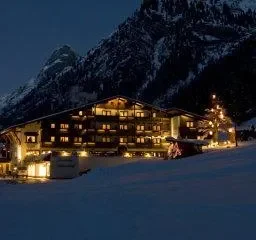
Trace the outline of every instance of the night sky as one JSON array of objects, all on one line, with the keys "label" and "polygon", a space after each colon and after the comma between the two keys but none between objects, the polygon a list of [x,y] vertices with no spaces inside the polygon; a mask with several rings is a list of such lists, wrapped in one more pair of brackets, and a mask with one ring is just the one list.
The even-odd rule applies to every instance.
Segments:
[{"label": "night sky", "polygon": [[81,55],[84,55],[88,50],[96,45],[99,41],[112,33],[119,24],[129,16],[140,6],[141,0],[74,0],[72,1],[62,0],[1,0],[0,9],[0,80],[1,86],[0,91],[0,95],[10,92],[26,82],[31,78],[36,76],[42,66],[54,49],[64,44],[68,44]]}]

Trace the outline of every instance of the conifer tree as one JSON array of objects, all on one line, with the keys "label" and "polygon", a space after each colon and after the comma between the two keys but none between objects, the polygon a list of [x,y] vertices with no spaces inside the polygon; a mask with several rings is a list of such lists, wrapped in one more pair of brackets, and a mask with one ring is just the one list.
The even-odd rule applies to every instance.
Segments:
[{"label": "conifer tree", "polygon": [[205,116],[206,120],[202,121],[200,121],[199,126],[199,132],[203,133],[203,136],[206,137],[210,135],[213,136],[213,142],[218,142],[218,133],[221,132],[225,132],[227,133],[232,126],[232,121],[230,117],[226,115],[226,111],[221,102],[214,93],[211,97],[211,105],[210,109],[205,109],[206,113]]}]

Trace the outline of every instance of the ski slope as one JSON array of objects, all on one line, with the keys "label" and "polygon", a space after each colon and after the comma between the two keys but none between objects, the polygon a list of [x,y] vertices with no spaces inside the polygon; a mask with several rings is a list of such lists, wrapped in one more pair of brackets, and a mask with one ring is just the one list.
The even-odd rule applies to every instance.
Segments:
[{"label": "ski slope", "polygon": [[177,240],[194,239],[198,240],[225,239],[254,239],[256,235],[255,221],[256,213],[256,143],[252,142],[236,149],[219,150],[175,161],[151,160],[143,160],[109,168],[97,169],[82,177],[73,180],[57,181],[51,181],[44,184],[21,184],[13,185],[0,182],[1,239],[9,240],[24,239],[28,240],[67,239],[77,240],[110,239],[135,240],[168,239]]}]

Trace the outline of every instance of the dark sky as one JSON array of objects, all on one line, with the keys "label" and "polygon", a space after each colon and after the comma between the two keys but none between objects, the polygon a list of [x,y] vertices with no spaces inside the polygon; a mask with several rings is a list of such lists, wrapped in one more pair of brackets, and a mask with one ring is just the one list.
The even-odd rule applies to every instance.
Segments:
[{"label": "dark sky", "polygon": [[81,55],[84,55],[88,50],[96,45],[99,41],[112,33],[119,24],[129,16],[140,6],[141,0],[63,0],[1,0],[0,9],[0,95],[10,92],[29,80],[32,77],[36,76],[42,66],[54,49],[64,44],[68,44]]}]

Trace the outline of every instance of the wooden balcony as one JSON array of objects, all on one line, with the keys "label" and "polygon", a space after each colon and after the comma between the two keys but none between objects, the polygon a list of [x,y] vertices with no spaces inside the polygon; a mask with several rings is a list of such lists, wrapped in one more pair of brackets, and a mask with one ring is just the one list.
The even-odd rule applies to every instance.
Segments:
[{"label": "wooden balcony", "polygon": [[103,122],[118,122],[119,119],[118,116],[110,116],[100,115],[96,115],[95,118],[96,121]]}]

